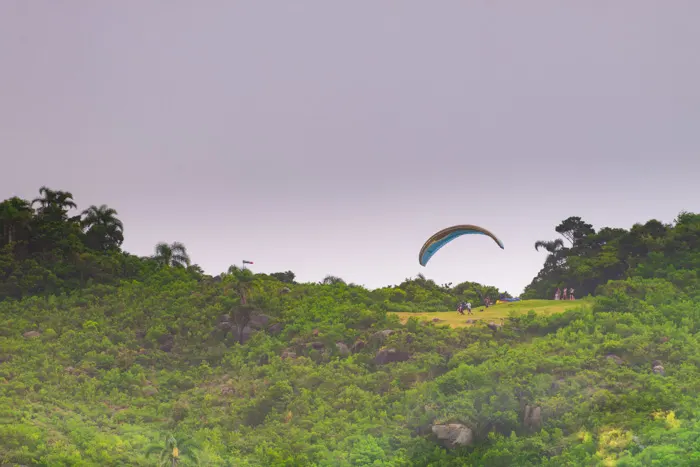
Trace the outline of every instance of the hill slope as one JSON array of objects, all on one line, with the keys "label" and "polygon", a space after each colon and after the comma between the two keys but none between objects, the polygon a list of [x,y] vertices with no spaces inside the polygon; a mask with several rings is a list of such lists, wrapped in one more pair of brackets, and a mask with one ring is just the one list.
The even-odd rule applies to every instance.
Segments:
[{"label": "hill slope", "polygon": [[[233,276],[219,282],[194,280],[183,270],[161,270],[143,282],[86,288],[72,295],[0,303],[5,325],[0,332],[0,461],[38,465],[153,465],[146,456],[149,446],[164,447],[164,434],[172,432],[178,442],[192,441],[202,465],[288,466],[293,465],[383,465],[402,466],[499,465],[582,465],[619,459],[619,465],[648,465],[652,458],[666,465],[690,465],[699,459],[694,441],[700,436],[698,383],[700,303],[662,280],[640,280],[624,285],[635,290],[622,304],[616,291],[596,299],[593,307],[549,316],[521,315],[496,333],[480,327],[455,329],[411,322],[401,326],[397,317],[365,307],[372,292],[343,284],[284,284],[265,276],[255,277],[255,287],[266,316],[257,315],[241,346],[225,312],[240,313],[225,300],[235,283]],[[437,438],[431,429],[457,423],[468,445],[461,449]]]}]

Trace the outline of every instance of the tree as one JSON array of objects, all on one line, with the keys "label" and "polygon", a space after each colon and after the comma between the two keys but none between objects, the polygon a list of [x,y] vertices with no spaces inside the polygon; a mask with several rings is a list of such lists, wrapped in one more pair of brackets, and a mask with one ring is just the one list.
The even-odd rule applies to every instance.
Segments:
[{"label": "tree", "polygon": [[554,254],[564,248],[563,242],[560,238],[552,241],[539,241],[535,242],[534,246],[537,251],[539,251],[539,248],[543,248],[551,254]]},{"label": "tree", "polygon": [[162,242],[157,244],[155,250],[156,252],[153,258],[160,264],[167,267],[190,267],[191,261],[187,253],[186,248],[182,243],[176,242],[169,244]]},{"label": "tree", "polygon": [[65,258],[71,255],[83,246],[82,233],[79,222],[80,216],[68,217],[68,211],[72,208],[77,208],[72,193],[59,190],[54,190],[42,185],[39,191],[42,196],[34,199],[31,203],[31,207],[38,203],[37,215],[32,219],[32,236],[29,249],[32,253],[44,255],[44,261],[57,261],[61,258]]},{"label": "tree", "polygon": [[327,275],[321,282],[321,284],[325,285],[344,284],[345,284],[345,282],[342,278],[332,275]]},{"label": "tree", "polygon": [[119,248],[124,241],[123,232],[123,223],[116,217],[117,211],[103,204],[99,207],[93,205],[82,212],[83,217],[81,225],[85,231],[87,244],[91,248],[102,251]]},{"label": "tree", "polygon": [[251,292],[255,287],[255,275],[248,269],[242,269],[234,265],[229,267],[227,272],[229,280],[228,281],[236,291],[240,297],[241,305],[246,305],[249,296]]},{"label": "tree", "polygon": [[270,276],[280,281],[280,282],[292,284],[295,283],[295,274],[291,271],[288,271],[284,272],[278,272],[270,274]]},{"label": "tree", "polygon": [[596,234],[591,224],[586,223],[579,217],[573,216],[562,221],[559,225],[555,227],[555,231],[560,234],[574,246],[577,242],[589,235]]},{"label": "tree", "polygon": [[243,335],[244,330],[248,325],[257,309],[256,307],[249,305],[234,305],[229,312],[229,313],[237,328],[238,335],[237,333],[239,343],[243,345],[244,333]]},{"label": "tree", "polygon": [[45,216],[53,220],[63,220],[67,219],[67,212],[72,208],[78,208],[74,201],[72,193],[58,190],[53,190],[43,185],[39,191],[42,197],[35,198],[31,203],[32,208],[35,203],[40,203],[38,214]]},{"label": "tree", "polygon": [[147,458],[156,453],[159,453],[158,464],[161,467],[176,467],[184,457],[191,460],[198,466],[200,462],[195,447],[195,443],[188,441],[179,444],[172,434],[166,436],[164,445],[152,445],[147,448],[146,454]]},{"label": "tree", "polygon": [[29,202],[18,197],[14,197],[0,203],[0,245],[8,244],[19,240],[27,236],[24,234],[29,230],[30,224],[33,217],[33,211]]}]

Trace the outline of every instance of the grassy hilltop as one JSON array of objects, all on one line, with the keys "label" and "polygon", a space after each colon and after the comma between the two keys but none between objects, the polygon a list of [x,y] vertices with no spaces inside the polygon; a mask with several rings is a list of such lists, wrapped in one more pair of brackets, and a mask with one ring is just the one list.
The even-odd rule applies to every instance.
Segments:
[{"label": "grassy hilltop", "polygon": [[[0,204],[0,451],[0,465],[93,466],[201,465],[210,466],[429,466],[700,465],[700,281],[700,215],[682,213],[671,226],[652,221],[626,229],[595,229],[577,218],[569,218],[555,229],[564,240],[536,243],[548,251],[542,270],[523,294],[525,301],[462,317],[453,310],[460,299],[478,303],[482,295],[494,299],[506,291],[474,283],[440,285],[422,276],[372,291],[330,275],[319,283],[298,283],[291,271],[263,275],[233,267],[215,278],[204,274],[190,259],[184,244],[158,244],[152,257],[140,258],[121,251],[124,229],[112,209],[94,206],[76,217],[68,214],[75,203],[70,193],[45,189],[35,204],[15,197]],[[554,288],[573,285],[584,301],[550,302]],[[478,318],[488,322],[456,327],[444,325]]]},{"label": "grassy hilltop", "polygon": [[541,316],[547,316],[557,313],[561,313],[582,306],[588,306],[590,301],[543,300],[524,300],[516,302],[493,305],[487,308],[483,305],[473,307],[473,315],[461,315],[457,311],[435,312],[391,312],[399,317],[400,321],[404,324],[412,317],[441,324],[447,324],[454,328],[473,326],[485,323],[495,322],[500,323],[501,320],[507,320],[512,316],[518,316],[532,311]]}]

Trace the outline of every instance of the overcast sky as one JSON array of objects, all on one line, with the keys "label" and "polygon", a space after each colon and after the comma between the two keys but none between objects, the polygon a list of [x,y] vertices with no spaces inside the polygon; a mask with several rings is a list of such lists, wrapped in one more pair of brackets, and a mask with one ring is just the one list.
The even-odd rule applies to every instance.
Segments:
[{"label": "overcast sky", "polygon": [[[440,283],[473,280],[519,294],[541,267],[546,253],[534,251],[535,240],[556,238],[555,225],[573,214],[599,226],[625,227],[654,218],[670,223],[681,210],[700,211],[700,29],[698,0],[593,2],[527,1],[229,1],[46,1],[2,0],[0,8],[0,196],[35,198],[41,185],[73,192],[80,209],[103,202],[116,209],[125,225],[125,250],[148,256],[157,242],[184,242],[193,260],[213,275],[246,258],[257,272],[294,271],[299,281],[319,281],[328,273],[371,287],[397,283],[420,272]],[[418,264],[418,250],[433,232],[457,223],[474,223],[492,230],[506,244],[503,251],[488,237],[462,237],[440,250],[425,268]]]}]

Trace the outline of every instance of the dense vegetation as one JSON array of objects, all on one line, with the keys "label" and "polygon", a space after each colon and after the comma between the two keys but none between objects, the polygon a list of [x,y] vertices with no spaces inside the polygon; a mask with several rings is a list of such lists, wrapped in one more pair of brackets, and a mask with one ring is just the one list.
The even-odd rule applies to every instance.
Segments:
[{"label": "dense vegetation", "polygon": [[[700,216],[684,212],[673,225],[650,223],[624,231],[557,228],[571,235],[570,247],[546,245],[552,249],[543,269],[526,293],[549,297],[554,287],[574,282],[581,291],[595,296],[589,306],[572,301],[572,310],[551,317],[517,316],[497,330],[482,326],[457,329],[411,320],[404,326],[386,311],[452,310],[458,299],[497,298],[499,290],[471,283],[438,285],[420,276],[393,287],[369,290],[330,275],[319,283],[297,283],[291,271],[265,275],[234,267],[213,278],[191,263],[183,244],[159,244],[151,258],[139,258],[120,251],[124,228],[109,207],[93,207],[80,216],[67,216],[74,203],[69,193],[44,189],[37,209],[17,197],[0,204],[0,286],[0,463],[54,466],[170,465],[245,466],[430,466],[697,465],[700,461],[700,345],[700,295],[698,287]],[[451,442],[440,437],[449,430],[460,435]]]},{"label": "dense vegetation", "polygon": [[525,290],[523,298],[552,298],[557,287],[574,287],[580,296],[597,293],[599,287],[609,281],[637,277],[649,278],[662,277],[691,288],[698,287],[693,271],[700,267],[700,257],[699,228],[697,215],[690,213],[681,213],[672,225],[667,225],[657,220],[650,220],[643,224],[635,224],[630,230],[604,227],[598,231],[579,217],[569,217],[554,228],[561,237],[551,241],[539,241],[534,244],[536,249],[543,248],[548,254],[542,269]]}]

